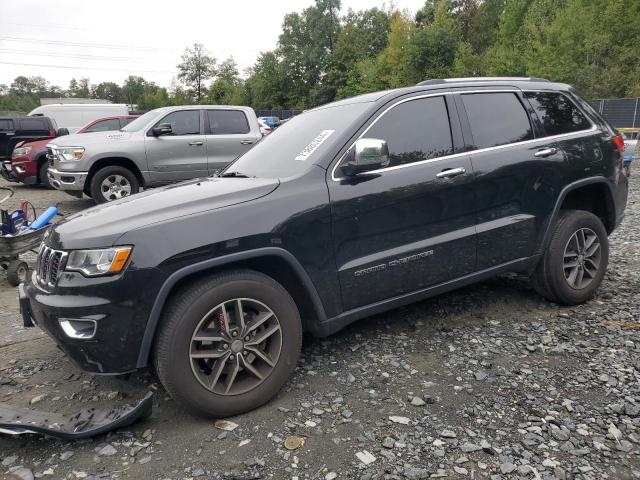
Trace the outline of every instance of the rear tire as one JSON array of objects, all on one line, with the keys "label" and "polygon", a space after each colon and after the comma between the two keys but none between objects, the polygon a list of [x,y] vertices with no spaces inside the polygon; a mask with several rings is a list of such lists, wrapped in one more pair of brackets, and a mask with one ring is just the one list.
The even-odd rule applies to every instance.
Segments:
[{"label": "rear tire", "polygon": [[45,160],[40,166],[39,168],[39,172],[38,177],[40,185],[46,188],[51,188],[51,187],[48,176],[48,164]]},{"label": "rear tire", "polygon": [[609,248],[607,232],[601,220],[590,212],[578,210],[562,210],[553,228],[549,245],[531,278],[535,290],[549,300],[568,305],[574,305],[586,302],[594,296],[604,277],[608,263]]},{"label": "rear tire", "polygon": [[127,168],[119,166],[107,166],[97,171],[91,179],[90,190],[91,196],[95,202],[99,204],[109,202],[135,194],[139,192],[139,183],[135,174]]},{"label": "rear tire", "polygon": [[301,350],[302,336],[301,322],[297,306],[286,290],[272,278],[254,271],[239,270],[215,274],[189,283],[170,299],[163,312],[154,350],[154,361],[157,374],[168,393],[195,414],[206,417],[226,417],[255,409],[275,396],[294,370]]},{"label": "rear tire", "polygon": [[15,287],[22,283],[26,281],[28,277],[29,269],[27,263],[18,259],[15,259],[10,262],[7,268],[7,280],[10,285]]}]

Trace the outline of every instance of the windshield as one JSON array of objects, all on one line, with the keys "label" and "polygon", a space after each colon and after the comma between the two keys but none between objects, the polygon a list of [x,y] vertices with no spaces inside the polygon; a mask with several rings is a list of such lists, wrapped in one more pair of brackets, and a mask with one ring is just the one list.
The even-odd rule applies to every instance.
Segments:
[{"label": "windshield", "polygon": [[156,109],[148,112],[134,120],[120,130],[126,132],[135,132],[139,131],[143,128],[153,119],[159,114],[160,109]]},{"label": "windshield", "polygon": [[370,107],[370,103],[351,103],[314,110],[304,113],[293,118],[262,139],[259,143],[226,169],[226,173],[237,172],[245,175],[266,178],[279,178],[292,176],[301,172],[313,164],[335,145],[336,141],[350,124]]}]

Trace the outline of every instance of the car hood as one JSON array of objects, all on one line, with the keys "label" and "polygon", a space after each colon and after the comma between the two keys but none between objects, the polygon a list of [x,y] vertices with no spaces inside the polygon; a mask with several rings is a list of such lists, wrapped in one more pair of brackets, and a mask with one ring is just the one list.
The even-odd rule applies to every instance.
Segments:
[{"label": "car hood", "polygon": [[115,130],[117,131],[92,132],[88,133],[81,133],[66,135],[52,139],[49,143],[58,146],[81,147],[85,147],[97,144],[103,144],[106,142],[119,142],[128,140],[133,135],[129,132],[124,132]]},{"label": "car hood", "polygon": [[69,216],[55,226],[48,236],[47,242],[54,248],[71,249],[91,248],[112,246],[116,240],[129,231],[153,224],[217,209],[250,201],[267,195],[275,190],[279,184],[278,179],[236,178],[206,177],[155,189],[110,203],[100,205]]}]

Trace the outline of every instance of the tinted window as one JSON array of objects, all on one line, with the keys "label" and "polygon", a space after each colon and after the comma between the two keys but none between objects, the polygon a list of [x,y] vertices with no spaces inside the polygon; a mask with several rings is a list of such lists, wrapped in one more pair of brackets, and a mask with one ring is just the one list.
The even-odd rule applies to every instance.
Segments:
[{"label": "tinted window", "polygon": [[567,97],[559,93],[551,92],[526,92],[525,95],[528,99],[542,122],[547,135],[555,135],[574,132],[588,129],[592,126],[587,119],[572,101]]},{"label": "tinted window", "polygon": [[453,153],[451,133],[446,105],[443,97],[432,97],[408,101],[396,106],[381,117],[365,135],[366,138],[374,138],[386,140],[389,148],[390,158],[390,166],[405,164],[429,159]]},{"label": "tinted window", "polygon": [[200,110],[183,110],[171,113],[166,116],[157,123],[156,126],[167,123],[172,126],[172,135],[181,135],[200,134]]},{"label": "tinted window", "polygon": [[250,132],[248,121],[244,112],[236,110],[207,110],[207,114],[211,133],[220,135],[225,134],[245,134]]},{"label": "tinted window", "polygon": [[125,126],[132,122],[135,118],[131,117],[126,117],[124,118],[120,118],[120,123],[123,128]]},{"label": "tinted window", "polygon": [[26,118],[24,119],[20,119],[20,128],[23,130],[40,130],[40,131],[44,130],[49,131],[49,124],[44,119],[32,118]]},{"label": "tinted window", "polygon": [[84,131],[88,133],[91,132],[96,132],[105,131],[120,130],[120,123],[118,119],[107,119],[109,120],[104,120],[96,123]]},{"label": "tinted window", "polygon": [[13,130],[13,122],[12,120],[4,119],[0,119],[0,131]]},{"label": "tinted window", "polygon": [[[343,141],[342,135],[361,124],[360,116],[372,107],[368,102],[326,106],[305,112],[293,118],[262,139],[251,149],[228,167],[225,171],[238,171],[247,175],[265,178],[279,178],[292,176],[313,167],[315,163],[335,153]],[[301,154],[309,149],[310,145],[317,144],[319,137],[324,139],[312,153],[299,160]]]},{"label": "tinted window", "polygon": [[532,139],[533,135],[527,112],[514,93],[488,93],[486,94],[467,94],[462,96],[463,101],[469,120],[475,146],[479,148],[486,148]]}]

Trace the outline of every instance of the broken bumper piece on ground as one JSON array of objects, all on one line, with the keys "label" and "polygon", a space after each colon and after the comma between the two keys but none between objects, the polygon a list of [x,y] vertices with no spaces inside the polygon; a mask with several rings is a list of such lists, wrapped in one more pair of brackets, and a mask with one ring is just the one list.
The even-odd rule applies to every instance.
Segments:
[{"label": "broken bumper piece on ground", "polygon": [[106,433],[115,429],[128,426],[139,420],[144,420],[151,415],[153,403],[153,393],[149,392],[135,407],[119,407],[108,410],[97,410],[93,408],[86,408],[73,415],[66,415],[55,413],[38,411],[0,403],[0,433],[11,435],[19,435],[29,433],[39,433],[67,440],[87,438]]}]

